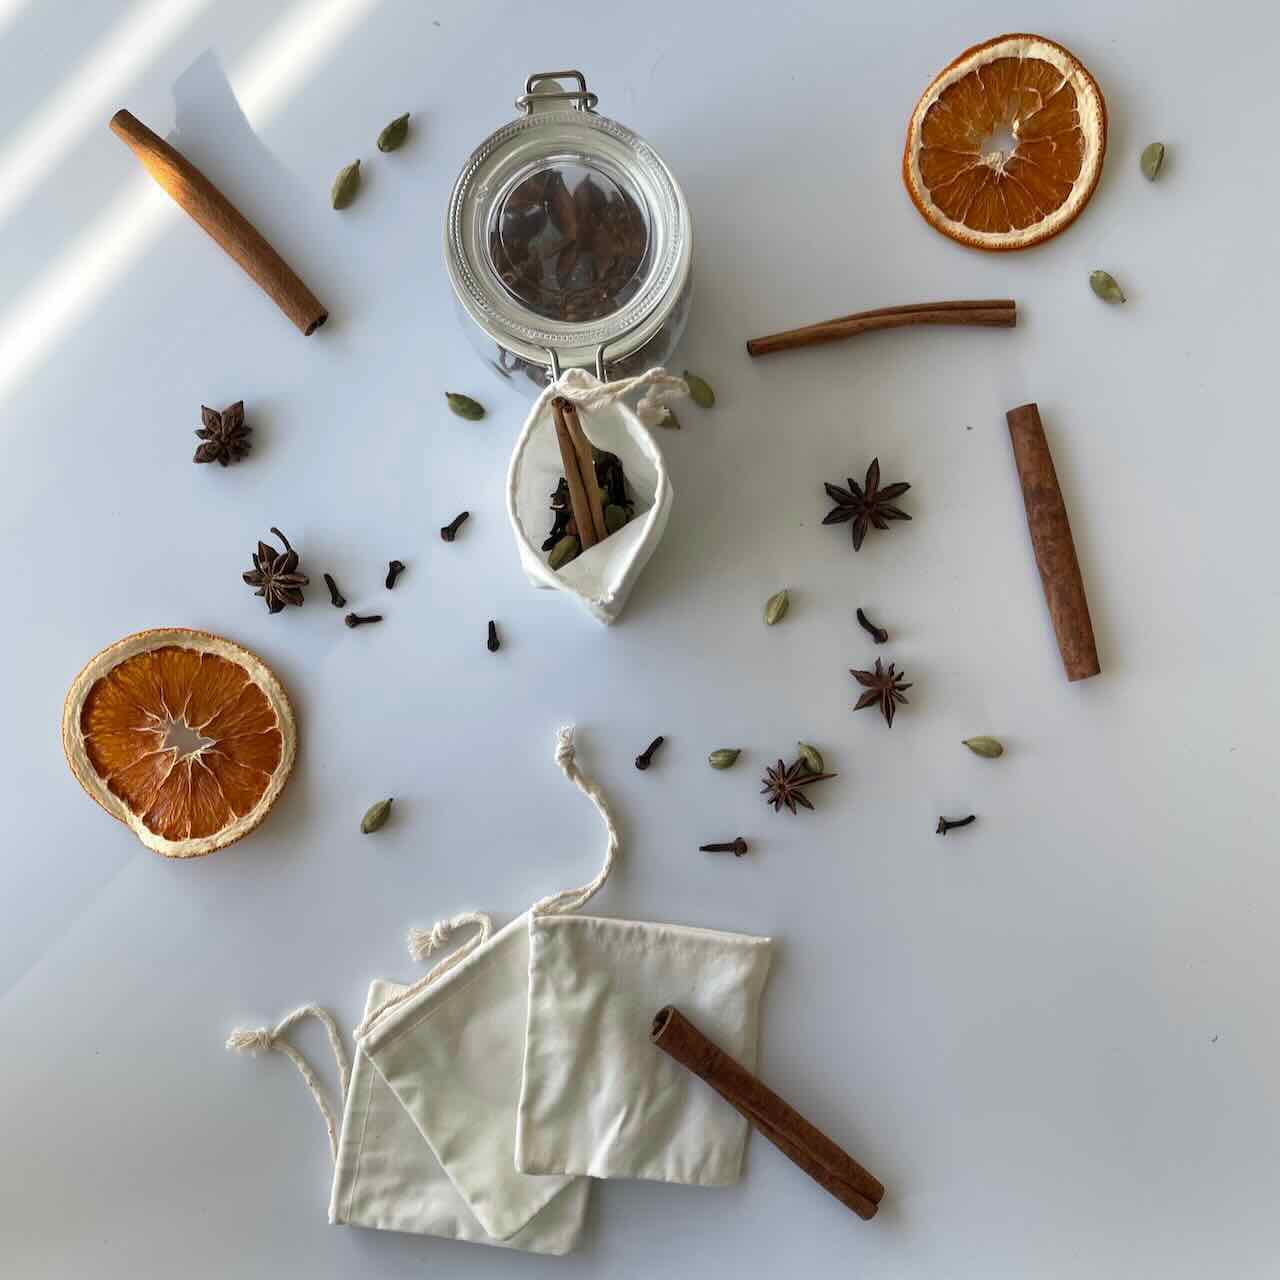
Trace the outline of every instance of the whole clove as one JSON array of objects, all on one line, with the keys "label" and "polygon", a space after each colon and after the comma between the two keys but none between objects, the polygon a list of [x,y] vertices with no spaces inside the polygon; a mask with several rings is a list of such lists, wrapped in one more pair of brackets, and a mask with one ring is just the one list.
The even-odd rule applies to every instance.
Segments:
[{"label": "whole clove", "polygon": [[875,644],[885,644],[888,639],[888,631],[874,624],[860,606],[856,611],[856,617],[859,625],[871,635]]},{"label": "whole clove", "polygon": [[699,851],[710,852],[732,852],[736,857],[740,857],[748,852],[748,845],[745,839],[740,836],[731,841],[725,842],[710,843],[699,846]]},{"label": "whole clove", "polygon": [[490,652],[496,652],[500,649],[501,645],[498,635],[495,621],[491,619],[488,623],[487,634],[487,647]]},{"label": "whole clove", "polygon": [[976,814],[971,814],[959,820],[950,820],[945,817],[940,816],[936,830],[936,834],[945,835],[952,829],[968,826],[976,821]]},{"label": "whole clove", "polygon": [[463,511],[448,524],[441,527],[440,533],[443,540],[450,543],[454,541],[461,526],[469,517],[469,511]]},{"label": "whole clove", "polygon": [[330,593],[331,601],[332,605],[337,608],[345,607],[347,602],[345,597],[341,593],[332,575],[327,572],[323,574],[323,579]]},{"label": "whole clove", "polygon": [[664,741],[664,737],[659,734],[644,751],[635,758],[635,766],[639,771],[647,770],[651,764],[654,753],[660,748]]},{"label": "whole clove", "polygon": [[346,615],[344,620],[346,625],[350,628],[355,628],[362,625],[370,623],[379,623],[384,620],[382,615],[361,615],[351,612]]},{"label": "whole clove", "polygon": [[389,567],[385,582],[386,589],[393,589],[396,581],[398,577],[406,568],[405,564],[397,559],[394,559],[389,562]]}]

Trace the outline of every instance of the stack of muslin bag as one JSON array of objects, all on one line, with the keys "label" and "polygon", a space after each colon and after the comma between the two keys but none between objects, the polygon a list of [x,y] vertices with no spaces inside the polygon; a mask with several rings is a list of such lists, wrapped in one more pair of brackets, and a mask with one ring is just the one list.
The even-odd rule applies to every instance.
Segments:
[{"label": "stack of muslin bag", "polygon": [[[771,957],[769,938],[576,914],[605,883],[617,853],[617,836],[603,794],[576,765],[571,728],[558,734],[556,759],[562,771],[596,806],[609,832],[605,863],[592,883],[545,898],[495,934],[484,915],[472,912],[410,934],[410,952],[423,959],[464,926],[474,930],[464,943],[411,986],[376,979],[371,985],[350,1073],[337,1025],[324,1009],[304,1005],[272,1029],[233,1032],[228,1048],[280,1050],[298,1066],[326,1120],[335,1163],[329,1218],[333,1223],[443,1237],[549,1254],[572,1251],[583,1227],[591,1178],[640,1178],[704,1186],[728,1185],[739,1178],[748,1125],[738,1112],[649,1041],[655,1011],[673,1003],[748,1070],[756,1066],[759,1004]],[[287,1037],[290,1027],[310,1014],[327,1027],[345,1096],[340,1126],[310,1066]]]}]

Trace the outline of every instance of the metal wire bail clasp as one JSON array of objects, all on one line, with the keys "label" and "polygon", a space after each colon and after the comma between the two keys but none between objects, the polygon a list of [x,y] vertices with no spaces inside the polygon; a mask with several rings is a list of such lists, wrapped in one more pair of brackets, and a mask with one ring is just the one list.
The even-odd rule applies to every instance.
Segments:
[{"label": "metal wire bail clasp", "polygon": [[[578,70],[561,70],[535,73],[527,77],[524,93],[515,100],[515,105],[527,115],[532,114],[535,103],[543,104],[561,101],[572,101],[576,109],[592,113],[598,102],[598,96],[588,90],[584,74]],[[575,80],[579,86],[577,90],[535,90],[535,86],[542,82],[557,81],[567,78]]]}]

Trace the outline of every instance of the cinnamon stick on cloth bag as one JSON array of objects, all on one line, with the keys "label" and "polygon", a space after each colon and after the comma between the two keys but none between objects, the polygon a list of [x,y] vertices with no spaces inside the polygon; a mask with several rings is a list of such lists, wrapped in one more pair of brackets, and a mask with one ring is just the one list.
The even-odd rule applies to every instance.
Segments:
[{"label": "cinnamon stick on cloth bag", "polygon": [[[660,450],[648,428],[666,417],[665,400],[689,392],[684,381],[659,368],[635,377],[604,383],[585,370],[576,367],[563,373],[539,395],[517,440],[509,466],[507,506],[522,566],[533,585],[570,595],[600,621],[609,624],[619,617],[633,587],[664,533],[673,500],[672,485]],[[548,563],[549,550],[542,549],[550,528],[549,500],[565,471],[550,405],[558,397],[576,405],[582,430],[593,449],[618,456],[636,509],[631,521],[555,571]],[[621,398],[643,387],[645,394],[634,409]]]},{"label": "cinnamon stick on cloth bag", "polygon": [[[579,1178],[512,1236],[499,1240],[487,1233],[454,1185],[420,1131],[364,1054],[357,1050],[353,1069],[348,1071],[347,1056],[334,1019],[327,1011],[311,1004],[293,1011],[274,1028],[236,1030],[227,1041],[227,1048],[241,1052],[276,1051],[289,1057],[303,1076],[324,1119],[335,1164],[329,1222],[466,1241],[547,1254],[564,1254],[576,1246],[584,1221],[590,1181]],[[341,1129],[311,1065],[287,1037],[290,1028],[309,1015],[324,1023],[335,1058],[345,1101]],[[432,983],[489,938],[491,923],[486,915],[467,913],[435,925],[431,931],[411,931],[410,952],[420,960],[447,941],[453,929],[478,924],[479,931],[427,975],[418,986]],[[370,986],[366,1016],[409,989],[398,984],[377,980]]]},{"label": "cinnamon stick on cloth bag", "polygon": [[737,1182],[749,1126],[746,1118],[650,1043],[653,1011],[669,1003],[682,1008],[739,1062],[753,1070],[757,1059],[760,999],[771,961],[771,939],[671,925],[557,914],[534,909],[529,918],[529,983],[528,1022],[515,1148],[515,1166],[526,1174],[584,1174],[604,1178],[637,1178],[706,1186]]},{"label": "cinnamon stick on cloth bag", "polygon": [[[359,1046],[422,1134],[460,1196],[487,1234],[502,1241],[512,1238],[560,1196],[575,1194],[576,1180],[572,1175],[531,1176],[517,1170],[514,1154],[529,988],[529,917],[528,912],[479,945],[441,979],[417,984],[375,1008],[356,1031]],[[593,896],[611,872],[618,839],[602,793],[577,768],[570,729],[558,736],[556,759],[564,774],[592,800],[606,823],[608,839],[604,864],[592,883],[540,901],[533,910],[547,915],[576,910]]]}]

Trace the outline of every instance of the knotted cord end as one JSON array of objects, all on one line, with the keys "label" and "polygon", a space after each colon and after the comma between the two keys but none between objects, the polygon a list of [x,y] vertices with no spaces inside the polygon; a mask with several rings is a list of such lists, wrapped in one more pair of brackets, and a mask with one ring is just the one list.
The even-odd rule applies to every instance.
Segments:
[{"label": "knotted cord end", "polygon": [[227,1039],[225,1047],[230,1051],[249,1053],[255,1053],[259,1050],[269,1051],[275,1048],[275,1035],[266,1027],[254,1029],[250,1028],[236,1028]]}]

